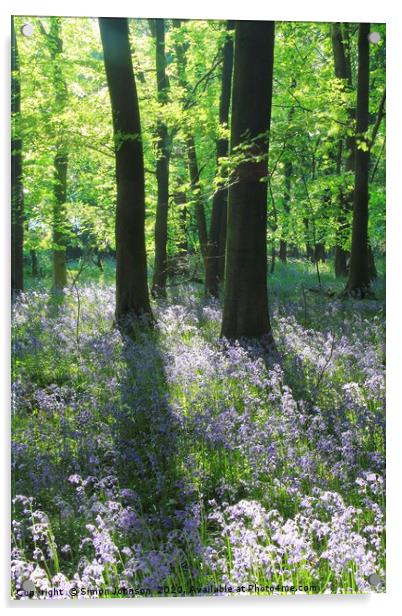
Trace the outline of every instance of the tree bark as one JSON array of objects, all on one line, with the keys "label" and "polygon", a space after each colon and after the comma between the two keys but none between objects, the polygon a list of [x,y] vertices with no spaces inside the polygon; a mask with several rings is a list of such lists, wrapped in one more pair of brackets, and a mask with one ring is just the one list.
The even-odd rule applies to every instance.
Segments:
[{"label": "tree bark", "polygon": [[186,195],[183,191],[179,190],[174,195],[175,204],[179,206],[179,214],[180,230],[181,232],[180,236],[180,240],[178,244],[180,268],[182,272],[186,272],[188,269],[188,250],[187,227],[187,209],[185,206],[186,200]]},{"label": "tree bark", "polygon": [[[157,202],[155,228],[155,259],[152,292],[153,296],[166,297],[166,286],[168,267],[167,247],[168,229],[169,169],[169,162],[170,154],[168,129],[163,120],[159,119],[157,125],[157,158],[156,165],[157,191]],[[165,19],[156,19],[152,20],[156,47],[156,63],[157,95],[158,101],[162,107],[167,103],[169,83],[166,72],[165,43]]]},{"label": "tree bark", "polygon": [[355,163],[356,167],[353,211],[352,244],[350,267],[349,275],[346,287],[346,292],[358,298],[365,297],[369,291],[370,281],[368,263],[368,203],[369,199],[368,184],[369,156],[369,145],[367,135],[369,116],[369,42],[368,37],[370,30],[370,24],[363,23],[359,24],[358,48],[358,75],[357,98],[356,125],[357,137],[360,143],[356,147]]},{"label": "tree bark", "polygon": [[[226,230],[227,207],[228,191],[227,187],[222,187],[215,192],[212,207],[208,249],[206,264],[206,271],[205,290],[206,294],[216,298],[218,295],[219,284],[222,280],[222,273],[224,269]],[[230,99],[233,65],[233,40],[231,35],[227,33],[223,49],[223,63],[221,92],[219,114],[219,121],[220,125],[227,125],[229,120]],[[221,157],[227,157],[229,150],[229,144],[228,139],[220,138],[217,142],[217,168]],[[227,28],[228,32],[234,28],[233,22],[227,22]]]},{"label": "tree bark", "polygon": [[231,138],[231,152],[235,151],[239,144],[250,143],[247,153],[247,160],[239,163],[229,190],[223,320],[221,335],[229,339],[250,338],[260,338],[272,344],[272,335],[268,309],[267,278],[267,181],[267,177],[268,137],[271,113],[274,42],[274,22],[236,21],[232,109]]},{"label": "tree bark", "polygon": [[[349,256],[349,251],[344,248],[345,239],[345,235],[350,233],[350,228],[348,220],[348,213],[353,209],[353,192],[341,190],[339,197],[339,206],[338,221],[337,240],[335,250],[335,274],[336,278],[347,276],[347,260]],[[339,79],[343,80],[344,90],[352,90],[352,78],[350,58],[348,51],[348,31],[346,23],[342,32],[341,23],[334,23],[331,27],[331,37],[334,60],[335,72],[335,76]],[[346,147],[347,155],[345,169],[348,172],[353,172],[355,167],[355,141],[352,135],[346,136]],[[337,168],[337,172],[341,174],[342,140]],[[350,106],[348,112],[351,123],[356,113]]]},{"label": "tree bark", "polygon": [[37,277],[39,276],[39,270],[38,257],[36,251],[37,250],[32,249],[30,250],[31,262],[31,271],[32,277],[36,278]]},{"label": "tree bark", "polygon": [[147,265],[145,245],[145,193],[144,168],[140,118],[137,92],[133,71],[127,18],[100,18],[99,23],[104,56],[104,61],[111,102],[115,143],[117,197],[116,218],[116,323],[124,327],[126,319],[144,316],[150,323],[152,319],[147,282]]},{"label": "tree bark", "polygon": [[208,236],[205,212],[199,179],[199,169],[196,151],[195,141],[192,135],[187,138],[187,149],[189,170],[192,193],[195,200],[195,215],[196,221],[201,254],[205,263],[207,255]]},{"label": "tree bark", "polygon": [[11,147],[11,290],[13,294],[17,294],[23,290],[24,283],[23,276],[23,253],[24,231],[24,202],[22,172],[22,139],[20,135],[21,96],[20,89],[19,58],[14,23],[14,19],[12,16],[11,21],[11,102],[12,124]]},{"label": "tree bark", "polygon": [[[200,250],[204,265],[207,257],[208,233],[204,205],[199,180],[200,173],[198,163],[194,136],[188,133],[186,137],[187,158],[191,188],[195,203],[195,214]],[[180,42],[176,42],[175,46],[179,83],[185,92],[187,97],[190,90],[186,74],[186,52],[187,46]],[[181,24],[181,20],[173,20],[173,24],[174,28],[180,28]],[[188,100],[185,98],[183,102],[183,110],[185,110]]]},{"label": "tree bark", "polygon": [[[67,196],[67,183],[68,153],[64,138],[62,126],[56,138],[56,152],[54,160],[53,187],[54,198],[53,205],[52,239],[53,243],[53,288],[57,291],[63,290],[67,283],[66,252],[67,245],[65,204]],[[62,70],[62,62],[63,44],[61,36],[61,21],[59,17],[52,17],[47,41],[52,61],[53,77],[53,84],[55,95],[55,112],[60,115],[64,112],[67,102],[67,87]]]},{"label": "tree bark", "polygon": [[68,156],[65,148],[60,147],[54,159],[54,192],[53,215],[53,287],[57,290],[63,289],[67,283],[66,254],[65,214],[65,205],[67,194],[67,178]]},{"label": "tree bark", "polygon": [[[287,230],[288,224],[287,220],[290,214],[291,183],[291,178],[293,170],[293,166],[292,161],[286,159],[284,166],[284,176],[285,180],[284,187],[284,210],[286,218],[285,233],[285,237],[287,237]],[[287,239],[281,238],[280,240],[279,257],[282,262],[285,263],[287,262]],[[291,114],[289,114],[290,118],[291,118]]]},{"label": "tree bark", "polygon": [[370,282],[371,282],[377,279],[378,274],[377,273],[377,269],[375,263],[374,255],[370,243],[368,245],[368,273]]},{"label": "tree bark", "polygon": [[303,218],[303,222],[305,229],[306,245],[305,243],[306,249],[306,255],[307,259],[313,261],[314,257],[314,252],[311,243],[310,223],[308,218]]},{"label": "tree bark", "polygon": [[326,257],[325,252],[325,246],[321,243],[316,243],[314,249],[314,262],[325,262]]}]

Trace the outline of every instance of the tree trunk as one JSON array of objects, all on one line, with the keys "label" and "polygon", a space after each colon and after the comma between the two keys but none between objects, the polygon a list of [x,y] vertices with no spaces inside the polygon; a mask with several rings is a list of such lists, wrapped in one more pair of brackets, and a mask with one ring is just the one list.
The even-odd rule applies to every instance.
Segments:
[{"label": "tree trunk", "polygon": [[20,109],[21,105],[20,90],[19,58],[14,23],[14,19],[12,16],[11,21],[11,72],[11,102],[12,124],[11,149],[11,288],[13,295],[23,291],[23,251],[24,229],[24,207],[22,175],[22,140],[20,136]]},{"label": "tree trunk", "polygon": [[[181,191],[177,191],[174,196],[175,203],[180,207],[179,213],[179,217],[181,234],[180,240],[178,245],[179,253],[184,269],[187,269],[188,246],[187,229],[187,209],[185,205],[186,203],[186,197],[185,193]],[[184,268],[184,263],[186,260],[186,265]]]},{"label": "tree trunk", "polygon": [[[286,218],[285,231],[285,237],[287,236],[288,218],[290,214],[290,202],[291,182],[291,178],[293,170],[293,166],[291,161],[288,160],[285,162],[284,169],[285,184],[284,189],[284,210]],[[283,238],[280,240],[279,257],[283,263],[287,263],[287,239]]]},{"label": "tree trunk", "polygon": [[123,18],[100,18],[99,22],[107,81],[110,95],[115,139],[116,174],[117,192],[116,223],[116,322],[123,327],[126,318],[134,318],[145,315],[150,323],[152,319],[147,282],[147,266],[145,244],[145,190],[143,154],[139,108],[136,86],[133,71],[129,40],[128,21]]},{"label": "tree trunk", "polygon": [[286,263],[287,261],[287,248],[286,241],[282,239],[280,239],[279,252],[279,258],[281,262]]},{"label": "tree trunk", "polygon": [[[66,252],[67,245],[65,204],[67,196],[67,181],[68,153],[62,128],[56,140],[56,152],[54,160],[53,187],[54,198],[53,203],[53,220],[52,224],[53,256],[53,288],[57,291],[63,290],[67,283]],[[49,50],[52,61],[53,79],[53,84],[55,96],[55,113],[62,115],[67,105],[67,88],[62,69],[62,61],[63,43],[61,37],[61,21],[59,17],[51,17],[50,28],[47,40]]]},{"label": "tree trunk", "polygon": [[326,257],[325,250],[325,246],[321,243],[316,243],[314,249],[314,261],[317,262],[325,262]]},{"label": "tree trunk", "polygon": [[274,244],[273,246],[272,244],[271,253],[271,262],[270,273],[273,274],[275,270],[276,253]]},{"label": "tree trunk", "polygon": [[349,277],[346,287],[346,292],[356,297],[361,298],[368,294],[370,284],[368,262],[368,203],[369,197],[368,188],[369,146],[366,134],[368,129],[369,111],[369,44],[368,37],[370,29],[370,25],[362,22],[359,26],[358,49],[358,77],[356,126],[357,136],[361,145],[356,148],[355,162],[356,166],[353,212],[352,245]]},{"label": "tree trunk", "polygon": [[[225,282],[222,336],[231,339],[238,339],[242,337],[265,339],[269,343],[273,342],[268,310],[267,281],[267,182],[262,180],[267,178],[268,138],[271,112],[274,41],[274,22],[236,21],[236,28],[232,103],[231,148],[232,153],[245,141],[245,132],[247,141],[252,140],[246,153],[248,160],[239,163],[229,190]],[[256,160],[253,156],[262,156],[262,160]]]},{"label": "tree trunk", "polygon": [[39,276],[39,267],[37,254],[35,250],[31,248],[30,252],[31,260],[31,273],[33,278],[35,278]]},{"label": "tree trunk", "polygon": [[[285,264],[287,261],[287,246],[288,226],[290,211],[291,187],[291,179],[293,171],[293,165],[292,160],[286,158],[284,165],[284,210],[285,216],[283,232],[283,236],[280,240],[279,255],[280,260]],[[294,107],[292,107],[288,114],[288,121],[290,127],[294,113]],[[291,84],[293,90],[296,86],[296,81],[293,77]]]},{"label": "tree trunk", "polygon": [[[170,155],[168,130],[166,125],[162,120],[158,120],[157,127],[157,151],[156,174],[158,190],[155,229],[155,260],[152,291],[153,296],[166,297],[166,286],[168,266],[167,260],[168,218],[169,178],[169,159]],[[169,85],[166,73],[165,42],[165,19],[154,19],[153,22],[156,47],[156,61],[157,95],[158,101],[163,107],[167,102]]]},{"label": "tree trunk", "polygon": [[378,275],[375,263],[374,255],[370,244],[368,244],[368,268],[369,278],[370,282],[376,280]]},{"label": "tree trunk", "polygon": [[[353,191],[346,191],[341,190],[339,196],[338,228],[337,233],[337,241],[335,251],[335,274],[336,278],[347,276],[347,260],[349,257],[349,252],[344,248],[345,240],[345,235],[350,233],[350,228],[348,220],[348,213],[352,210],[353,204]],[[343,33],[339,22],[331,25],[331,37],[334,60],[335,74],[337,78],[343,80],[344,88],[346,91],[352,89],[352,78],[350,58],[348,51],[348,33],[346,24],[345,23]],[[355,165],[355,141],[352,135],[346,136],[346,148],[347,154],[345,171],[353,172]],[[341,173],[342,149],[342,140],[340,143],[340,152],[338,153],[337,174]],[[348,110],[350,119],[353,122],[355,112],[350,106]]]},{"label": "tree trunk", "polygon": [[[218,297],[218,286],[222,279],[222,273],[224,269],[228,189],[225,186],[215,192],[212,207],[208,251],[206,263],[206,273],[205,290],[206,294],[214,297]],[[233,64],[233,42],[232,37],[229,33],[226,37],[223,49],[223,58],[222,81],[219,114],[219,119],[220,125],[227,125],[229,120],[230,99]],[[228,157],[229,145],[228,140],[224,138],[220,138],[217,142],[217,168],[221,157]],[[227,22],[227,31],[233,30],[234,25],[233,22]]]},{"label": "tree trunk", "polygon": [[208,238],[206,218],[199,180],[199,170],[196,152],[195,142],[193,137],[189,136],[187,140],[187,147],[189,170],[192,191],[195,201],[195,213],[200,249],[204,262],[206,261],[207,253]]},{"label": "tree trunk", "polygon": [[65,205],[67,194],[67,175],[68,157],[64,148],[60,147],[54,159],[54,192],[53,215],[53,285],[54,289],[59,290],[63,289],[67,283],[66,256],[66,238],[64,224],[65,226]]},{"label": "tree trunk", "polygon": [[[205,264],[207,255],[208,235],[203,199],[201,192],[199,180],[199,169],[194,136],[187,133],[186,140],[187,156],[191,187],[195,203],[195,215],[201,255]],[[181,42],[176,42],[175,45],[179,83],[187,95],[190,90],[186,74],[186,52],[187,46]],[[180,28],[181,24],[181,20],[173,20],[173,24],[174,28]],[[183,104],[183,110],[185,110],[187,101],[185,97]]]},{"label": "tree trunk", "polygon": [[314,254],[311,243],[310,230],[310,224],[308,218],[303,218],[303,222],[305,229],[306,245],[305,243],[306,249],[306,255],[307,259],[313,261],[314,257]]}]

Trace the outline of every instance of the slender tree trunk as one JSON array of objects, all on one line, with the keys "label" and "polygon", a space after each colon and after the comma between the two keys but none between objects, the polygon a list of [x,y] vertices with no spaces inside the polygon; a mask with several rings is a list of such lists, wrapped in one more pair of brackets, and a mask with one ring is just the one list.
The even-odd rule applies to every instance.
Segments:
[{"label": "slender tree trunk", "polygon": [[370,244],[368,244],[368,270],[370,283],[371,282],[378,278],[376,277],[378,276],[376,267],[375,262],[373,251]]},{"label": "slender tree trunk", "polygon": [[[157,151],[156,174],[158,190],[155,229],[155,260],[152,291],[153,296],[165,297],[168,266],[167,258],[168,220],[169,178],[169,160],[170,154],[168,128],[162,120],[158,120],[157,129]],[[166,73],[165,42],[165,19],[156,19],[152,20],[156,45],[156,63],[157,93],[158,101],[162,107],[167,103],[169,85]]]},{"label": "slender tree trunk", "polygon": [[54,192],[53,215],[53,287],[57,290],[63,289],[67,283],[66,255],[65,212],[65,205],[67,194],[67,178],[68,156],[65,149],[60,147],[58,152],[54,160]]},{"label": "slender tree trunk", "polygon": [[362,23],[359,25],[358,48],[358,77],[356,126],[357,136],[364,149],[357,145],[355,160],[356,165],[353,216],[351,261],[348,281],[346,287],[346,292],[356,297],[362,298],[368,293],[370,283],[368,261],[368,203],[369,199],[368,184],[369,156],[369,147],[366,133],[368,129],[369,113],[369,44],[368,37],[370,30],[370,24]]},{"label": "slender tree trunk", "polygon": [[271,262],[270,273],[273,274],[275,270],[276,259],[275,238],[275,233],[277,229],[278,223],[278,218],[275,200],[272,188],[272,184],[270,178],[268,178],[268,182],[269,192],[271,198],[272,206],[272,216],[268,216],[268,220],[267,221],[270,228],[273,234],[271,242],[272,242],[271,249]]},{"label": "slender tree trunk", "polygon": [[305,228],[306,246],[306,255],[307,259],[313,261],[314,257],[313,249],[312,249],[310,233],[310,224],[308,218],[303,218],[303,223]]},{"label": "slender tree trunk", "polygon": [[[53,288],[57,291],[63,290],[67,283],[66,252],[67,245],[65,204],[67,196],[67,183],[68,153],[63,133],[63,129],[59,129],[59,134],[56,140],[56,152],[54,160],[53,187],[54,198],[53,203],[53,221],[52,225],[53,247]],[[50,28],[47,40],[52,61],[53,77],[53,84],[55,95],[55,110],[57,114],[63,114],[67,104],[67,86],[63,75],[62,64],[63,43],[61,36],[61,21],[59,17],[51,17]]]},{"label": "slender tree trunk", "polygon": [[[191,188],[195,203],[195,215],[201,255],[205,264],[207,255],[208,239],[208,235],[204,204],[199,181],[200,174],[194,136],[188,133],[186,139],[187,157]],[[179,80],[179,84],[188,95],[189,89],[186,73],[186,56],[185,54],[187,46],[180,42],[176,42],[175,47]],[[181,24],[181,20],[173,20],[173,24],[174,28],[180,28]],[[186,97],[183,102],[184,110],[186,107]]]},{"label": "slender tree trunk", "polygon": [[[274,22],[236,21],[232,109],[231,140],[231,152],[240,144],[252,140],[247,153],[249,159],[239,164],[229,190],[226,259],[222,336],[231,339],[238,339],[242,337],[261,338],[271,343],[272,335],[268,309],[267,282],[267,247],[266,243],[267,221],[267,182],[261,180],[267,177],[268,138],[271,112],[274,42]],[[263,156],[262,160],[255,160],[253,156]]]},{"label": "slender tree trunk", "polygon": [[36,250],[32,249],[30,250],[31,262],[31,271],[32,277],[36,278],[37,277],[39,276],[39,268],[38,259],[37,255]]},{"label": "slender tree trunk", "polygon": [[14,23],[14,19],[12,16],[11,21],[11,99],[12,125],[11,148],[11,247],[12,251],[11,258],[11,288],[13,295],[23,291],[23,252],[24,230],[24,208],[22,174],[22,140],[20,136],[20,118],[21,110],[19,59]]},{"label": "slender tree trunk", "polygon": [[[288,227],[290,211],[291,191],[291,181],[293,170],[293,165],[292,160],[287,158],[284,164],[284,208],[285,218],[284,222],[283,235],[280,239],[279,256],[280,260],[285,264],[287,261],[287,245]],[[290,127],[294,113],[294,107],[292,107],[288,114],[288,122]],[[296,81],[293,77],[291,84],[291,90],[297,86]]]},{"label": "slender tree trunk", "polygon": [[276,246],[272,245],[271,252],[271,262],[270,273],[273,274],[275,270],[276,254],[275,247]]},{"label": "slender tree trunk", "polygon": [[[347,260],[349,256],[349,251],[344,248],[345,238],[350,232],[350,226],[348,220],[348,213],[352,211],[353,205],[353,191],[347,191],[341,190],[339,196],[339,207],[338,220],[337,241],[335,249],[335,274],[337,278],[347,276]],[[343,80],[344,88],[347,91],[352,89],[352,79],[350,57],[348,51],[348,32],[346,23],[342,32],[341,23],[334,23],[331,27],[331,37],[335,69],[335,74],[337,78]],[[347,154],[345,171],[353,172],[355,165],[355,141],[352,135],[346,136],[346,150]],[[342,149],[342,142],[341,140],[337,164],[337,174],[341,173]],[[353,121],[355,114],[353,108],[349,107],[348,111],[350,120]]]},{"label": "slender tree trunk", "polygon": [[195,201],[195,213],[200,249],[204,262],[206,261],[208,240],[207,226],[204,205],[199,180],[199,169],[194,138],[190,135],[187,140],[187,147],[189,170],[192,191]]},{"label": "slender tree trunk", "polygon": [[180,240],[178,246],[179,254],[184,266],[184,260],[186,260],[188,256],[188,249],[187,226],[187,209],[184,205],[186,202],[186,197],[185,193],[181,191],[177,191],[174,196],[175,203],[180,206],[179,217],[181,233]]},{"label": "slender tree trunk", "polygon": [[[293,165],[291,161],[287,160],[284,165],[284,176],[285,180],[284,189],[284,210],[286,218],[285,230],[285,234],[287,237],[288,220],[290,213],[291,184],[291,180],[293,169]],[[279,256],[280,260],[284,263],[288,262],[287,261],[287,239],[282,238],[280,241]]]},{"label": "slender tree trunk", "polygon": [[[206,294],[214,297],[218,297],[218,286],[222,279],[222,272],[224,269],[228,189],[225,186],[215,192],[213,200],[211,218],[207,258],[206,263],[206,271],[205,290]],[[229,115],[233,62],[233,41],[232,37],[229,33],[226,37],[223,49],[223,59],[222,80],[219,115],[219,119],[220,125],[227,125],[229,120]],[[217,168],[221,157],[227,157],[229,149],[228,139],[220,138],[217,142]],[[227,31],[233,30],[234,26],[233,22],[227,22]]]},{"label": "slender tree trunk", "polygon": [[104,56],[105,67],[111,102],[115,140],[116,175],[117,191],[116,224],[116,322],[122,326],[127,318],[135,318],[143,315],[152,321],[147,282],[147,266],[145,244],[145,193],[144,168],[140,118],[137,91],[133,71],[129,40],[128,19],[118,18],[100,18],[99,22]]}]

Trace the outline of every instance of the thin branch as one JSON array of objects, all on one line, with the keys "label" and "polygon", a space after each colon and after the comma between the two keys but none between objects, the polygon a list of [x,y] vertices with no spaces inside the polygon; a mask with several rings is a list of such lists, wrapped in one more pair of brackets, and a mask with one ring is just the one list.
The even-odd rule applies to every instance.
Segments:
[{"label": "thin branch", "polygon": [[379,155],[377,158],[372,174],[370,180],[370,182],[374,182],[373,181],[379,165],[379,163],[381,159],[385,149],[385,145],[386,141],[385,136],[384,138],[381,150]]},{"label": "thin branch", "polygon": [[386,91],[384,87],[384,91],[382,96],[377,114],[375,123],[373,129],[371,138],[369,144],[369,148],[370,150],[373,146],[375,140],[382,120],[385,115],[384,106],[385,108],[386,95]]}]

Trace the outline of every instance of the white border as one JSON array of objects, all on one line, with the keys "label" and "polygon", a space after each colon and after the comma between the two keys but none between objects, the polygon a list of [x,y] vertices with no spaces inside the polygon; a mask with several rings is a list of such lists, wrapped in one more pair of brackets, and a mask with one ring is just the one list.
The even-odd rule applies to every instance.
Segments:
[{"label": "white border", "polygon": [[[265,614],[272,609],[281,613],[294,612],[302,615],[363,612],[373,616],[400,604],[399,589],[402,585],[401,516],[402,507],[400,470],[401,464],[402,412],[399,389],[401,382],[399,367],[402,363],[401,308],[402,301],[401,274],[402,261],[398,247],[401,242],[401,172],[402,124],[401,52],[402,25],[400,4],[391,0],[335,0],[331,3],[320,0],[283,0],[267,2],[224,0],[204,0],[192,3],[176,0],[165,2],[160,0],[97,2],[93,0],[72,0],[56,3],[49,0],[6,0],[2,3],[0,20],[2,69],[1,96],[3,146],[0,150],[2,181],[0,263],[2,298],[1,338],[3,353],[3,369],[1,373],[2,413],[3,423],[1,433],[4,441],[0,458],[1,465],[3,517],[0,560],[0,594],[4,607],[22,612],[28,609],[58,609],[80,611],[95,608],[101,610],[134,609],[138,612],[155,613],[179,611],[183,610],[240,613],[251,609],[257,614]],[[9,423],[7,419],[9,410],[9,245],[9,71],[10,14],[90,16],[175,17],[223,19],[266,19],[300,21],[387,22],[387,333],[387,474],[388,522],[387,595],[244,598],[167,599],[131,600],[85,601],[73,606],[70,602],[12,602],[8,600],[9,586],[9,518],[8,513],[9,491]]]}]

